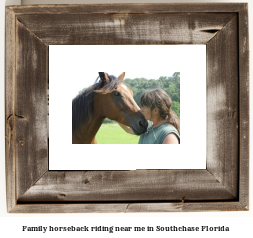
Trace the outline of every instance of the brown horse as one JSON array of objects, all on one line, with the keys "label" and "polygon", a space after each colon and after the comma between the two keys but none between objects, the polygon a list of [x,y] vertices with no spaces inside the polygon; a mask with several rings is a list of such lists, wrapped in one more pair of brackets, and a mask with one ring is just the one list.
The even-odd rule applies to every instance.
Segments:
[{"label": "brown horse", "polygon": [[115,76],[109,75],[103,72],[99,72],[99,76],[96,81],[95,84],[90,87],[73,99],[72,104],[72,144],[85,144],[96,143],[95,136],[103,121],[106,117],[112,120],[116,120],[118,122],[127,126],[131,127],[135,134],[139,135],[145,132],[147,128],[147,122],[133,98],[133,92],[127,87],[123,81],[125,73],[122,73],[117,79]]}]

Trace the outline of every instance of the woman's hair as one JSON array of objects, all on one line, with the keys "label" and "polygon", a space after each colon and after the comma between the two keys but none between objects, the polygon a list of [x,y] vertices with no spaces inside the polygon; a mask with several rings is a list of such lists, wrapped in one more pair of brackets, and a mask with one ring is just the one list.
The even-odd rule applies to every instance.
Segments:
[{"label": "woman's hair", "polygon": [[140,101],[141,105],[149,107],[152,111],[154,108],[158,108],[160,113],[160,117],[165,120],[170,124],[172,124],[178,131],[180,135],[180,122],[175,112],[171,110],[172,102],[171,98],[170,97],[163,89],[159,88],[154,88],[156,89],[152,89],[148,90],[142,94]]}]

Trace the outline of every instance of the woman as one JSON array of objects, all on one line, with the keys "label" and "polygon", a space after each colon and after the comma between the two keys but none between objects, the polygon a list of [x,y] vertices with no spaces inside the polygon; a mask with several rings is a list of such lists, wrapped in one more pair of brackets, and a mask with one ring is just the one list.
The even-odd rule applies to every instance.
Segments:
[{"label": "woman", "polygon": [[[148,119],[148,127],[146,132],[140,136],[139,144],[180,144],[180,125],[179,120],[177,116],[171,109],[172,102],[170,96],[162,89],[158,88],[156,89],[152,89],[145,92],[142,94],[140,101],[142,107],[140,109],[144,116],[147,121]],[[134,134],[131,128],[121,124],[120,125],[125,131],[129,133]]]}]

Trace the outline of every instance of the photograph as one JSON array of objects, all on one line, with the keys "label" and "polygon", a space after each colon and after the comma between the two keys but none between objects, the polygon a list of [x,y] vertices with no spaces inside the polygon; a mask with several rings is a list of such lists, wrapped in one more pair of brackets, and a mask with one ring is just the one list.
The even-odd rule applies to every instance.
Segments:
[{"label": "photograph", "polygon": [[[160,76],[155,79],[139,78],[134,77],[133,79],[128,78],[124,79],[125,71],[117,77],[104,72],[98,72],[99,76],[93,85],[81,91],[72,101],[72,143],[75,144],[139,144],[180,144],[180,123],[179,119],[180,111],[180,73],[176,72],[171,76]],[[136,135],[131,137],[127,134]]]}]

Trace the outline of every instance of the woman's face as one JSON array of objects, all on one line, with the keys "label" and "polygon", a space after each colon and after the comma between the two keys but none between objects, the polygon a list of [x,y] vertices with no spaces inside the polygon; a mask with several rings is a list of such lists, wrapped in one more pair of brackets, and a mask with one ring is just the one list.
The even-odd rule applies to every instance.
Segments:
[{"label": "woman's face", "polygon": [[142,106],[140,110],[141,112],[144,116],[146,120],[151,120],[151,109],[150,108],[146,106]]}]

